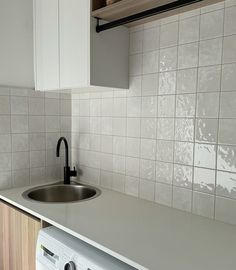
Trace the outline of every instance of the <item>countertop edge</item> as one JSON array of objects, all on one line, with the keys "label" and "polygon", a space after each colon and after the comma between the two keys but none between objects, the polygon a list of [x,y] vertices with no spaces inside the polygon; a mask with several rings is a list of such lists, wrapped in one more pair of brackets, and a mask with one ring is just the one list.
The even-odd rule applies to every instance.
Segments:
[{"label": "countertop edge", "polygon": [[105,247],[94,241],[76,232],[71,230],[60,224],[54,221],[35,212],[15,202],[0,194],[0,200],[4,201],[17,208],[24,211],[29,214],[54,226],[85,242],[98,249],[102,251],[131,266],[138,269],[139,270],[149,270],[149,269],[139,264],[120,254],[115,252],[110,249]]}]

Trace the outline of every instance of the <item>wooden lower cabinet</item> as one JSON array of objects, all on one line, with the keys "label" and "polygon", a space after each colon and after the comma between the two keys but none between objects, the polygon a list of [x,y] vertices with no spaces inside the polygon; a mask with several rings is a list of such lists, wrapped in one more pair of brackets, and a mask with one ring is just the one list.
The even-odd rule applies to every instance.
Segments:
[{"label": "wooden lower cabinet", "polygon": [[0,201],[0,270],[35,270],[35,256],[36,244],[38,233],[41,227],[41,222],[36,218],[9,205],[4,202]]}]

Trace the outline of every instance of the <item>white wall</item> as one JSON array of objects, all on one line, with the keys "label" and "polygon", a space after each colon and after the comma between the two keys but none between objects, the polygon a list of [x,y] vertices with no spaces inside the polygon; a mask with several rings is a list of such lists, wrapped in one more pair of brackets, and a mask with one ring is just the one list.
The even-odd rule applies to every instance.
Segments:
[{"label": "white wall", "polygon": [[30,87],[34,87],[33,78],[33,13],[32,0],[0,0],[0,85]]}]

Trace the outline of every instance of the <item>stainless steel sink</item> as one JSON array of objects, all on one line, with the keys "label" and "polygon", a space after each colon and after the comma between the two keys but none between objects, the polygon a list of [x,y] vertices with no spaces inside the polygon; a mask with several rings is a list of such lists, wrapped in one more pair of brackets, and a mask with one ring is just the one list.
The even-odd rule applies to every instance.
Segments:
[{"label": "stainless steel sink", "polygon": [[41,202],[50,203],[65,203],[83,201],[93,199],[100,195],[101,191],[98,189],[94,187],[89,186],[80,184],[76,184],[66,185],[59,183],[61,184],[56,184],[41,186],[34,188],[28,190],[22,194],[23,197],[27,199]]}]

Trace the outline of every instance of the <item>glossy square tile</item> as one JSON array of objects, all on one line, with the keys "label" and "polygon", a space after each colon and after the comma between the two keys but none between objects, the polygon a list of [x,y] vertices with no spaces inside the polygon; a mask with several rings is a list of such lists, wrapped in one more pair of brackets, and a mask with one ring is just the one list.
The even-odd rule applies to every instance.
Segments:
[{"label": "glossy square tile", "polygon": [[220,119],[219,122],[219,143],[228,144],[236,144],[236,120],[234,119]]},{"label": "glossy square tile", "polygon": [[134,32],[131,32],[130,35],[130,54],[134,54],[141,53],[143,49],[143,31],[138,31]]},{"label": "glossy square tile", "polygon": [[30,184],[30,173],[29,169],[25,169],[21,170],[17,170],[12,172],[12,177],[13,187],[21,187],[26,186]]},{"label": "glossy square tile", "polygon": [[155,183],[150,181],[142,180],[141,178],[140,183],[139,197],[146,200],[153,201],[154,201],[155,193]]},{"label": "glossy square tile", "polygon": [[208,118],[218,118],[219,108],[219,93],[199,93],[197,96],[197,117]]},{"label": "glossy square tile", "polygon": [[193,143],[181,142],[175,142],[175,150],[174,159],[175,163],[186,165],[193,165]]},{"label": "glossy square tile", "polygon": [[[126,118],[113,118],[112,125],[112,134],[116,136],[126,136],[127,120]],[[96,133],[100,133],[99,129],[99,125],[97,131],[99,132],[94,132]],[[97,123],[98,122],[95,122],[95,126]]]},{"label": "glossy square tile", "polygon": [[149,51],[153,51],[159,48],[160,36],[160,31],[159,27],[151,27],[153,28],[148,28],[144,30],[143,37],[143,51],[145,52]]},{"label": "glossy square tile", "polygon": [[173,190],[173,207],[178,209],[181,210],[189,212],[191,211],[192,201],[192,191],[184,188],[176,187],[174,185]]},{"label": "glossy square tile", "polygon": [[113,107],[113,117],[126,117],[127,111],[127,99],[125,98],[114,98],[114,99],[113,103],[111,100],[111,104]]},{"label": "glossy square tile", "polygon": [[[27,133],[29,130],[29,119],[28,115],[12,115],[11,118],[11,129],[12,133]],[[35,124],[36,126],[36,121]]]},{"label": "glossy square tile", "polygon": [[175,94],[176,90],[176,71],[171,71],[169,72],[164,72],[159,74],[159,95]]},{"label": "glossy square tile", "polygon": [[219,145],[218,147],[217,162],[217,169],[219,170],[223,170],[231,172],[236,172],[236,147],[234,146]]},{"label": "glossy square tile", "polygon": [[28,97],[23,97],[11,96],[11,113],[14,114],[20,115],[24,115],[28,114]]},{"label": "glossy square tile", "polygon": [[[236,200],[234,200],[226,198],[216,196],[216,206],[215,219],[224,222],[229,223],[235,225],[236,223],[236,217],[235,213],[236,209]],[[227,208],[227,212],[226,210]]]},{"label": "glossy square tile", "polygon": [[32,97],[30,98],[29,99],[29,114],[32,115],[44,115],[45,111],[45,100],[42,98],[36,98]]},{"label": "glossy square tile", "polygon": [[162,72],[167,71],[176,70],[177,66],[177,47],[170,47],[172,48],[168,48],[162,49],[160,51],[160,58],[159,71]]},{"label": "glossy square tile", "polygon": [[173,162],[173,156],[174,146],[174,142],[172,141],[157,140],[156,158],[156,160],[161,161],[169,162]]},{"label": "glossy square tile", "polygon": [[126,166],[125,157],[116,155],[113,155],[113,172],[119,173],[121,174],[125,174],[125,168]]},{"label": "glossy square tile", "polygon": [[141,139],[141,158],[146,159],[148,159],[155,160],[156,154],[156,140],[148,139]]},{"label": "glossy square tile", "polygon": [[[101,102],[101,116],[105,117],[109,117],[110,115],[110,118],[113,114],[113,99],[107,98],[106,99],[102,99]],[[86,114],[86,111],[89,109],[84,108],[82,111],[85,112],[81,114],[81,109],[80,110],[80,116],[87,116],[90,114]],[[81,106],[84,102],[84,100],[81,100],[81,101],[80,108]]]},{"label": "glossy square tile", "polygon": [[126,176],[125,179],[125,193],[132,196],[138,197],[139,191],[139,178],[132,177],[130,176]]},{"label": "glossy square tile", "polygon": [[223,65],[222,70],[222,87],[222,91],[236,91],[236,64],[226,64],[228,65]]},{"label": "glossy square tile", "polygon": [[174,140],[174,118],[158,118],[157,121],[157,139],[164,140]]},{"label": "glossy square tile", "polygon": [[161,25],[160,30],[160,46],[161,48],[174,46],[177,45],[178,39],[178,22],[172,22],[172,23]]},{"label": "glossy square tile", "polygon": [[155,139],[156,137],[157,120],[154,118],[141,118],[141,136],[142,138],[146,138]]},{"label": "glossy square tile", "polygon": [[141,97],[129,97],[131,98],[127,98],[127,117],[140,117],[141,113]]},{"label": "glossy square tile", "polygon": [[182,70],[179,70],[177,76],[177,93],[183,94],[184,93],[194,93],[196,92],[197,82],[197,69],[186,69]]},{"label": "glossy square tile", "polygon": [[225,14],[224,29],[224,33],[225,35],[229,35],[236,34],[236,6],[231,6],[233,7],[227,8],[225,10]]},{"label": "glossy square tile", "polygon": [[0,153],[11,152],[12,148],[12,146],[11,135],[9,134],[2,134],[4,135],[0,135]]},{"label": "glossy square tile", "polygon": [[216,161],[216,147],[215,145],[207,144],[202,144],[196,143],[195,146],[194,165],[197,166],[207,168],[215,169]]},{"label": "glossy square tile", "polygon": [[112,188],[112,179],[113,175],[112,172],[109,172],[101,170],[101,180],[100,178],[101,185],[102,187],[110,189]]},{"label": "glossy square tile", "polygon": [[198,92],[215,92],[220,91],[221,85],[221,66],[217,65],[217,66],[204,67],[200,67],[198,71]]},{"label": "glossy square tile", "polygon": [[235,105],[236,101],[236,93],[234,92],[226,92],[221,94],[220,114],[220,117],[223,118],[236,118],[236,109]]},{"label": "glossy square tile", "polygon": [[236,174],[234,173],[219,171],[217,171],[217,180],[216,193],[218,196],[222,196],[234,199],[236,199]]},{"label": "glossy square tile", "polygon": [[114,173],[113,174],[113,179],[112,188],[114,191],[123,192],[125,191],[125,175]]},{"label": "glossy square tile", "polygon": [[236,1],[234,0],[226,0],[225,3],[225,7],[231,7],[236,5]]},{"label": "glossy square tile", "polygon": [[140,162],[139,158],[127,157],[126,156],[125,163],[125,171],[126,175],[137,177],[139,177],[140,173]]},{"label": "glossy square tile", "polygon": [[156,177],[155,172],[156,171],[155,168],[155,161],[151,160],[149,160],[141,159],[140,162],[140,176],[143,180],[144,179],[152,181],[155,181]]},{"label": "glossy square tile", "polygon": [[29,135],[27,134],[12,134],[12,150],[13,152],[24,151],[28,151],[29,149]]},{"label": "glossy square tile", "polygon": [[158,75],[156,73],[152,74],[144,75],[142,79],[142,96],[148,96],[157,95],[158,87]]},{"label": "glossy square tile", "polygon": [[217,141],[218,124],[218,120],[216,119],[208,119],[200,118],[202,119],[197,119],[195,125],[195,138],[197,142],[203,142],[216,143]]},{"label": "glossy square tile", "polygon": [[192,119],[176,119],[175,124],[175,140],[180,141],[193,141],[194,137],[194,120]]},{"label": "glossy square tile", "polygon": [[130,137],[140,137],[141,129],[141,122],[140,118],[127,118],[127,136]]},{"label": "glossy square tile", "polygon": [[142,81],[142,77],[140,76],[131,76],[129,79],[129,88],[127,92],[127,96],[130,97],[141,96]]},{"label": "glossy square tile", "polygon": [[199,26],[200,18],[199,16],[195,16],[186,19],[180,20],[179,25],[179,44],[183,44],[188,43],[195,42],[199,40]]},{"label": "glossy square tile", "polygon": [[231,63],[236,62],[236,35],[231,35],[233,36],[228,36],[224,37],[223,46],[223,63]]},{"label": "glossy square tile", "polygon": [[193,192],[193,208],[192,212],[197,215],[203,216],[209,218],[213,218],[214,216],[214,202],[215,204],[214,196],[208,194],[197,192]]},{"label": "glossy square tile", "polygon": [[12,157],[11,153],[0,153],[0,169],[1,173],[3,171],[11,171],[12,167]]},{"label": "glossy square tile", "polygon": [[164,96],[159,96],[158,99],[158,117],[174,117],[175,113],[175,95],[166,95]]},{"label": "glossy square tile", "polygon": [[10,133],[11,129],[11,117],[6,115],[2,115],[1,117],[0,115],[0,134],[3,134]]},{"label": "glossy square tile", "polygon": [[149,97],[142,97],[142,111],[141,116],[144,117],[156,117],[157,111],[157,97],[153,96]]},{"label": "glossy square tile", "polygon": [[151,52],[147,52],[143,54],[142,65],[142,70],[143,74],[156,73],[158,71],[159,65],[158,67],[159,61],[159,51],[153,51]]},{"label": "glossy square tile", "polygon": [[[45,114],[48,115],[59,115],[60,113],[60,106],[59,99],[50,98],[46,98],[45,101]],[[89,114],[89,107],[88,100],[84,100],[82,101],[84,102],[80,101],[80,115],[83,116],[88,116]]]},{"label": "glossy square tile", "polygon": [[195,167],[194,170],[194,181],[193,188],[194,190],[206,193],[214,194],[215,190],[216,179],[216,175],[215,170],[206,169],[202,168]]},{"label": "glossy square tile", "polygon": [[[101,137],[101,151],[104,153],[112,153],[113,151],[113,147],[112,149],[113,143],[113,141],[112,136],[104,135],[102,136]],[[80,136],[81,138],[82,133]]]},{"label": "glossy square tile", "polygon": [[186,94],[184,95],[177,95],[176,100],[176,117],[194,117],[195,113],[196,99],[196,95],[194,94]]},{"label": "glossy square tile", "polygon": [[126,155],[132,157],[139,157],[140,153],[140,139],[136,138],[131,138],[127,137],[126,140]]},{"label": "glossy square tile", "polygon": [[206,39],[215,38],[223,35],[224,15],[224,10],[222,9],[219,10],[207,13],[201,15],[200,30],[200,39]]},{"label": "glossy square tile", "polygon": [[119,155],[125,155],[126,151],[126,138],[124,137],[113,136],[113,153]]},{"label": "glossy square tile", "polygon": [[129,74],[130,76],[134,76],[141,75],[142,73],[142,62],[143,62],[142,58],[142,54],[134,54],[136,55],[131,55],[129,58]]},{"label": "glossy square tile", "polygon": [[221,64],[222,50],[222,38],[219,38],[215,39],[202,41],[200,42],[199,53],[199,66],[205,66]]},{"label": "glossy square tile", "polygon": [[156,183],[155,196],[155,202],[159,203],[160,204],[165,205],[170,207],[172,203],[172,186],[170,185],[160,183]]},{"label": "glossy square tile", "polygon": [[[1,115],[6,114],[10,114],[11,109],[10,102],[10,97],[8,96],[0,96],[0,115],[3,114]],[[1,92],[1,88],[0,90]]]},{"label": "glossy square tile", "polygon": [[173,164],[171,163],[161,162],[157,161],[156,164],[156,181],[161,183],[172,184],[173,180]]},{"label": "glossy square tile", "polygon": [[30,167],[29,158],[29,152],[14,152],[16,153],[12,153],[12,169],[15,170],[28,168]]},{"label": "glossy square tile", "polygon": [[189,43],[191,44],[180,45],[178,49],[178,68],[181,69],[197,67],[198,63],[198,43]]},{"label": "glossy square tile", "polygon": [[176,186],[184,187],[187,188],[192,189],[193,167],[189,166],[184,166],[175,164],[174,167],[174,171],[173,184]]}]

